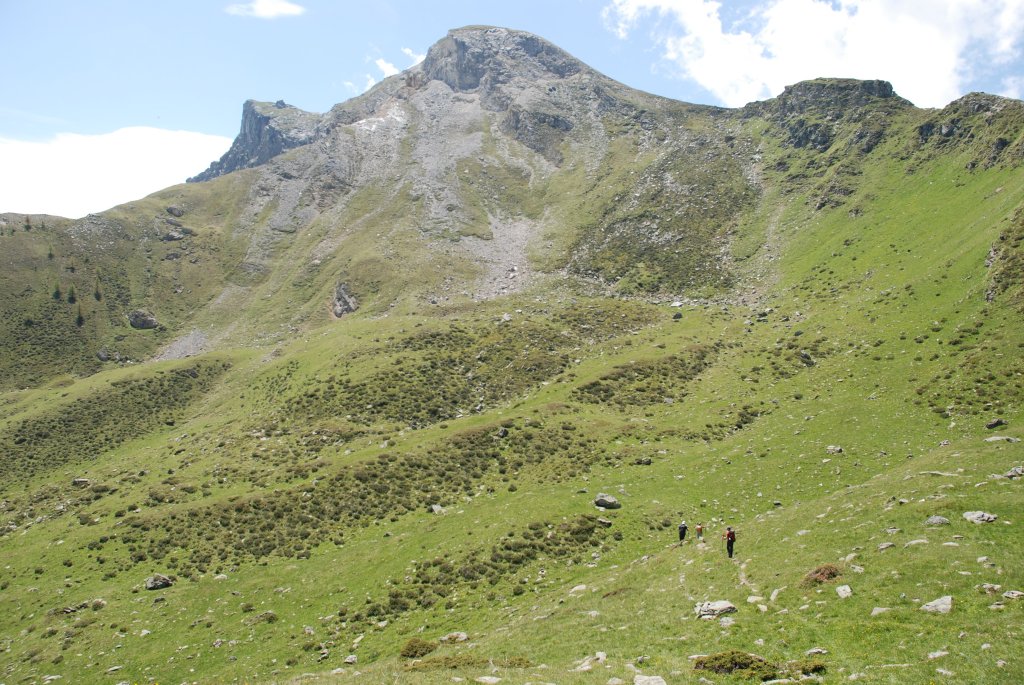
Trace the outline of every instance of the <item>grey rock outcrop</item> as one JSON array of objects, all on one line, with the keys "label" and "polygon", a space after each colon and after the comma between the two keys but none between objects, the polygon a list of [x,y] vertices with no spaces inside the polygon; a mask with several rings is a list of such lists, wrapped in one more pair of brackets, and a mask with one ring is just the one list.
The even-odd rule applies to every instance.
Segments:
[{"label": "grey rock outcrop", "polygon": [[156,574],[146,579],[145,584],[146,590],[156,590],[165,588],[173,585],[173,581],[170,577],[160,574]]},{"label": "grey rock outcrop", "polygon": [[133,310],[127,314],[128,321],[132,328],[144,330],[149,329],[154,329],[158,327],[159,323],[155,316],[149,312],[144,310]]},{"label": "grey rock outcrop", "polygon": [[929,526],[937,526],[950,525],[949,519],[945,517],[937,515],[933,515],[926,520],[924,525]]},{"label": "grey rock outcrop", "polygon": [[622,505],[614,496],[604,493],[598,493],[594,500],[595,506],[605,509],[619,509]]},{"label": "grey rock outcrop", "polygon": [[952,596],[946,595],[923,605],[919,608],[923,611],[934,613],[940,613],[944,614],[948,613],[952,610],[953,602]]},{"label": "grey rock outcrop", "polygon": [[725,614],[734,613],[737,611],[737,607],[727,600],[718,600],[699,603],[695,606],[695,612],[698,618],[707,619],[713,619]]},{"label": "grey rock outcrop", "polygon": [[348,292],[346,284],[340,282],[336,287],[333,302],[332,310],[335,317],[339,317],[357,310],[359,305],[355,297]]},{"label": "grey rock outcrop", "polygon": [[996,515],[981,511],[971,511],[963,513],[963,517],[967,520],[977,524],[994,522],[999,517]]},{"label": "grey rock outcrop", "polygon": [[228,152],[205,171],[187,180],[188,183],[207,181],[230,172],[259,165],[289,149],[307,144],[314,139],[317,127],[321,120],[321,115],[308,112],[285,104],[281,101],[270,103],[247,100],[243,106],[243,114],[240,132]]}]

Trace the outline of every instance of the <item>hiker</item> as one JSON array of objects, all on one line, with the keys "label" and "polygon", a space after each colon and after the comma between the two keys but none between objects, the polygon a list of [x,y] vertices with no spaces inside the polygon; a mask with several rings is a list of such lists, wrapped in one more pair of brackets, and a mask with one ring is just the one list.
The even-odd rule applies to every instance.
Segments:
[{"label": "hiker", "polygon": [[727,540],[726,541],[727,552],[730,559],[733,557],[735,539],[736,539],[735,531],[728,525],[726,531],[723,535],[723,539]]},{"label": "hiker", "polygon": [[679,540],[681,544],[685,539],[688,528],[686,521],[682,520],[678,526]]},{"label": "hiker", "polygon": [[695,532],[698,542],[703,542],[704,536],[703,538],[704,529],[702,523],[698,523],[695,528]]}]

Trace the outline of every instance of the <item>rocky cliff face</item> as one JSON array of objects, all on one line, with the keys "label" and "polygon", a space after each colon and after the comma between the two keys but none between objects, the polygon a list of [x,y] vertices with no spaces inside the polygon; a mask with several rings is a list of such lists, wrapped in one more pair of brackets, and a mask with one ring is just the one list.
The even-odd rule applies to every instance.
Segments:
[{"label": "rocky cliff face", "polygon": [[241,129],[232,146],[219,161],[213,162],[207,170],[187,180],[190,182],[201,182],[241,169],[252,167],[266,162],[285,151],[308,143],[313,140],[320,115],[310,113],[289,105],[280,100],[275,103],[267,103],[250,100],[244,103]]}]

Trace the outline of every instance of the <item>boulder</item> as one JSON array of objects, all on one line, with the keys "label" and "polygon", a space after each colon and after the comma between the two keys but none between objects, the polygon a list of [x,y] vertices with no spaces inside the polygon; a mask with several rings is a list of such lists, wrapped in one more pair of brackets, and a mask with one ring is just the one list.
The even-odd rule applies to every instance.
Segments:
[{"label": "boulder", "polygon": [[604,493],[599,493],[594,500],[595,506],[606,509],[617,509],[621,508],[621,504],[614,496]]},{"label": "boulder", "polygon": [[950,525],[950,520],[942,516],[935,515],[929,517],[925,522],[925,526],[935,526]]},{"label": "boulder", "polygon": [[172,216],[180,218],[184,215],[184,210],[176,206],[168,206],[165,211]]},{"label": "boulder", "polygon": [[155,574],[145,580],[145,588],[148,590],[157,590],[172,586],[174,581],[170,577],[160,574]]},{"label": "boulder", "polygon": [[826,448],[826,453],[835,455],[836,454],[842,454],[844,450],[841,446],[835,445],[828,445]]},{"label": "boulder", "polygon": [[1006,478],[1011,479],[1018,479],[1024,477],[1024,466],[1015,466],[1009,470],[1006,474],[1004,474]]},{"label": "boulder", "polygon": [[843,599],[851,597],[853,593],[852,588],[848,585],[841,585],[835,588],[838,596]]},{"label": "boulder", "polygon": [[977,524],[993,522],[998,518],[997,515],[981,511],[971,511],[963,513],[963,517],[967,520]]},{"label": "boulder", "polygon": [[698,617],[704,619],[714,619],[725,614],[737,612],[737,607],[730,602],[725,600],[719,600],[715,601],[703,602],[695,605],[695,612]]},{"label": "boulder", "polygon": [[354,312],[358,309],[359,304],[355,297],[349,293],[345,283],[339,283],[336,287],[333,303],[332,310],[335,317],[341,317],[348,313]]},{"label": "boulder", "polygon": [[1016,590],[1010,590],[1003,593],[1003,597],[1007,599],[1011,599],[1015,600],[1024,598],[1024,591]]},{"label": "boulder", "polygon": [[985,427],[988,429],[993,429],[1008,425],[1004,418],[995,418],[986,423]]},{"label": "boulder", "polygon": [[1014,443],[1021,442],[1019,438],[1008,436],[991,436],[984,439],[985,442],[1003,442]]},{"label": "boulder", "polygon": [[143,310],[132,310],[127,316],[130,326],[135,329],[154,329],[159,326],[159,322],[153,314]]},{"label": "boulder", "polygon": [[920,609],[927,612],[947,614],[952,610],[953,602],[952,596],[946,595],[920,606]]}]

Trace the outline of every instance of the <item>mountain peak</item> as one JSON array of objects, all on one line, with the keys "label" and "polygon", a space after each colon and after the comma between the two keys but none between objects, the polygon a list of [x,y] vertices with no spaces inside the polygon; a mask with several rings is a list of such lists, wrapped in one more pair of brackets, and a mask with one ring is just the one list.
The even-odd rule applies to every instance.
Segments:
[{"label": "mountain peak", "polygon": [[563,78],[588,70],[587,66],[563,50],[543,39],[528,32],[496,27],[470,26],[452,30],[429,49],[422,66],[427,80],[441,80],[455,91],[469,91],[481,88],[488,92],[495,86],[508,83],[515,79],[540,79]]},{"label": "mountain peak", "polygon": [[243,105],[242,121],[239,133],[231,147],[218,161],[213,162],[207,170],[187,180],[187,182],[202,182],[236,170],[262,164],[284,151],[313,141],[321,116],[287,104],[282,99],[273,103],[248,100]]}]

